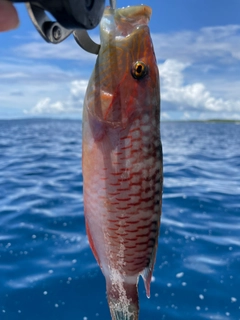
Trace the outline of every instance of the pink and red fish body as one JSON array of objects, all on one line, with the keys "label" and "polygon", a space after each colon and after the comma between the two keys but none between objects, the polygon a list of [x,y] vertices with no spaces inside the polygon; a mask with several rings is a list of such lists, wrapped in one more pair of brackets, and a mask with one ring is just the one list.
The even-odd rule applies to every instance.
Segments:
[{"label": "pink and red fish body", "polygon": [[83,127],[83,167],[84,189],[84,207],[87,233],[92,250],[106,279],[109,306],[113,320],[138,320],[138,294],[137,287],[139,275],[143,277],[148,297],[150,294],[150,284],[157,248],[160,223],[162,196],[162,150],[160,136],[160,94],[158,69],[148,26],[151,13],[151,8],[142,5],[114,10],[110,8],[106,9],[100,25],[101,35],[101,47],[94,71],[88,86],[84,104]]}]

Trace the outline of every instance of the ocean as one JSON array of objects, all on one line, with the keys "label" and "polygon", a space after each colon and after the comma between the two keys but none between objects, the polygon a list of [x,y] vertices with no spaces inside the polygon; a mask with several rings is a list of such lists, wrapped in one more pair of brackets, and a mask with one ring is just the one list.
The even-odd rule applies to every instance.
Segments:
[{"label": "ocean", "polygon": [[[0,121],[0,320],[111,320],[106,299],[105,280],[90,250],[85,230],[83,210],[83,187],[81,165],[81,122],[69,120],[22,120]],[[146,298],[142,278],[139,282],[140,308],[140,320],[198,320],[202,319],[229,320],[240,320],[240,126],[236,123],[163,122],[161,126],[164,160],[164,185],[162,219],[158,252],[151,289],[151,299]]]}]

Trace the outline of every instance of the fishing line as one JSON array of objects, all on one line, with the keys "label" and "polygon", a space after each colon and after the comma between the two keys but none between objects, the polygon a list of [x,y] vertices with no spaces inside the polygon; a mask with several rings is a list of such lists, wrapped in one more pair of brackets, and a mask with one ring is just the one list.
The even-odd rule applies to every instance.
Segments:
[{"label": "fishing line", "polygon": [[116,8],[116,0],[110,0],[110,7],[115,10]]}]

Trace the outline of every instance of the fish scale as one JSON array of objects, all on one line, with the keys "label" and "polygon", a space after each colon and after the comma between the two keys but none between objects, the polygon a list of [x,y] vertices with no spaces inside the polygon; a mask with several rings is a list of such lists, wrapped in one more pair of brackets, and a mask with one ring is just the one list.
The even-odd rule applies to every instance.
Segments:
[{"label": "fish scale", "polygon": [[[151,12],[150,8],[145,6],[137,6],[116,10],[106,9],[100,28],[102,33],[101,38],[101,47],[94,71],[88,86],[84,104],[83,125],[83,166],[84,188],[84,208],[86,227],[90,245],[106,279],[108,300],[111,314],[113,320],[138,320],[139,307],[137,287],[139,275],[143,277],[147,293],[150,297],[150,284],[157,247],[161,213],[162,191],[162,153],[160,137],[160,113],[159,79],[158,70],[147,23]],[[142,80],[135,79],[132,75],[130,65],[137,62],[139,57],[146,65],[149,72]],[[109,22],[115,21],[117,33],[113,26],[109,27]],[[124,30],[123,36],[119,38],[120,29]],[[130,34],[125,34],[130,27]],[[126,22],[125,28],[120,27]]]}]

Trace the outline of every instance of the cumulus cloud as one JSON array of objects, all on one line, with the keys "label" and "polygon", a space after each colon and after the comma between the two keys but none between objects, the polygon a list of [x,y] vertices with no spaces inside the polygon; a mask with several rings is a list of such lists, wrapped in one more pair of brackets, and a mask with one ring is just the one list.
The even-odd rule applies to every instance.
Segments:
[{"label": "cumulus cloud", "polygon": [[[172,119],[172,114],[175,114],[174,118],[192,119],[193,117],[202,119],[211,117],[240,118],[240,96],[239,91],[240,81],[238,69],[240,68],[240,24],[215,27],[206,27],[196,31],[186,31],[152,34],[161,77],[162,119]],[[96,56],[87,53],[80,49],[73,39],[68,39],[57,46],[45,43],[42,39],[32,38],[28,42],[14,47],[9,51],[1,47],[2,57],[0,64],[0,116],[4,117],[6,108],[15,112],[17,116],[28,115],[62,115],[67,117],[71,114],[76,114],[80,116],[86,87]]]},{"label": "cumulus cloud", "polygon": [[87,80],[75,80],[71,82],[70,92],[66,99],[59,101],[55,101],[49,97],[41,99],[33,108],[24,110],[24,113],[28,115],[54,115],[71,114],[71,113],[75,114],[79,114],[79,117],[81,117],[83,104],[84,95],[86,90],[87,84]]},{"label": "cumulus cloud", "polygon": [[54,114],[64,112],[65,110],[62,103],[58,101],[59,102],[52,103],[50,98],[46,98],[41,100],[31,109],[29,110],[24,110],[24,113],[27,114],[39,115],[44,114]]},{"label": "cumulus cloud", "polygon": [[71,86],[70,92],[71,92],[72,97],[76,100],[82,100],[85,93],[88,81],[84,80],[74,80],[76,81],[72,81]]},{"label": "cumulus cloud", "polygon": [[217,112],[240,112],[240,100],[227,100],[223,98],[217,98],[213,96],[203,83],[199,82],[188,84],[184,84],[184,71],[191,66],[189,63],[185,63],[174,60],[167,60],[163,63],[159,64],[159,68],[162,81],[161,82],[161,97],[163,101],[167,102],[172,104],[173,108],[181,110],[187,109],[184,113],[184,118],[190,118],[188,111],[195,110]]},{"label": "cumulus cloud", "polygon": [[17,118],[26,115],[56,115],[63,114],[68,117],[70,113],[78,113],[80,118],[83,98],[89,75],[81,74],[81,70],[76,72],[74,69],[65,70],[59,66],[48,64],[44,62],[32,64],[32,61],[21,61],[20,63],[16,61],[10,61],[6,62],[0,62],[0,118]]}]

